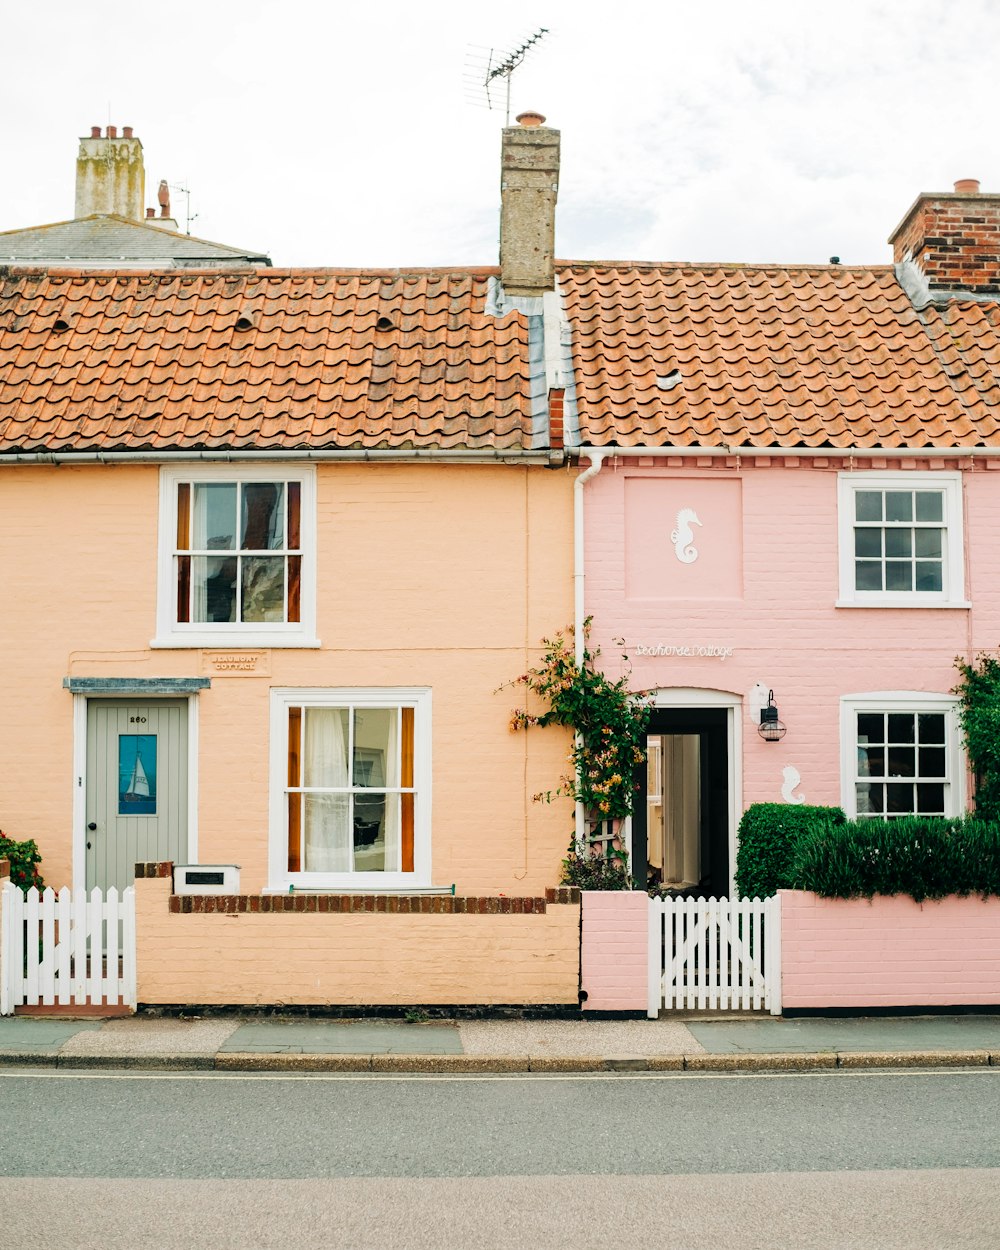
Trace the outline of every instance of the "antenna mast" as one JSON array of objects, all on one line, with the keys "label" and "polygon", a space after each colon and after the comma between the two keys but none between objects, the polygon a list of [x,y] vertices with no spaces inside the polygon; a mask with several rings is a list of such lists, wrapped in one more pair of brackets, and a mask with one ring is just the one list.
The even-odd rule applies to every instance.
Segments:
[{"label": "antenna mast", "polygon": [[483,83],[486,93],[488,105],[492,110],[493,104],[490,89],[501,79],[505,80],[505,125],[510,126],[510,83],[513,72],[524,60],[529,51],[549,32],[548,28],[539,28],[536,32],[526,39],[500,62],[494,65],[494,55],[500,55],[491,49],[485,78]]},{"label": "antenna mast", "polygon": [[170,188],[184,194],[186,198],[185,216],[186,220],[185,229],[186,234],[190,236],[191,232],[191,222],[197,219],[199,214],[191,214],[190,207],[190,201],[191,193],[189,189],[184,186],[177,184],[169,184]]}]

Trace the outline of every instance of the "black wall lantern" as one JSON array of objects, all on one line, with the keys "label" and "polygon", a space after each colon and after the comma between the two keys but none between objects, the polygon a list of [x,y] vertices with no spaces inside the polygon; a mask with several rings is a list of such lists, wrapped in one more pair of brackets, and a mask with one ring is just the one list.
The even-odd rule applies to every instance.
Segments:
[{"label": "black wall lantern", "polygon": [[786,734],[786,726],[780,720],[778,716],[778,710],[774,702],[774,694],[773,690],[769,690],[767,706],[763,707],[760,712],[760,724],[758,728],[758,733],[765,741],[772,742],[779,741]]}]

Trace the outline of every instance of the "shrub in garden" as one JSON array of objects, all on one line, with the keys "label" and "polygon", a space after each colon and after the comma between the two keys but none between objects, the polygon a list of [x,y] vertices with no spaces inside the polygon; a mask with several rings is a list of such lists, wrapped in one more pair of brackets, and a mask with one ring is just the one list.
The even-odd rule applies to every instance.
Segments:
[{"label": "shrub in garden", "polygon": [[904,894],[920,901],[954,895],[1000,895],[1000,824],[971,817],[960,821],[937,817],[905,817],[890,821],[861,819],[806,831],[796,844],[792,866],[793,885],[825,897],[846,898]]},{"label": "shrub in garden", "polygon": [[41,857],[36,844],[33,840],[17,842],[0,832],[0,859],[7,859],[10,863],[10,878],[13,884],[25,891],[34,886],[40,890],[44,889],[44,882],[36,867],[40,863]]},{"label": "shrub in garden", "polygon": [[757,803],[749,806],[744,813],[739,826],[739,842],[735,875],[737,892],[740,897],[768,897],[781,888],[791,888],[793,884],[792,862],[797,843],[805,833],[821,832],[844,822],[847,818],[839,807],[769,803]]}]

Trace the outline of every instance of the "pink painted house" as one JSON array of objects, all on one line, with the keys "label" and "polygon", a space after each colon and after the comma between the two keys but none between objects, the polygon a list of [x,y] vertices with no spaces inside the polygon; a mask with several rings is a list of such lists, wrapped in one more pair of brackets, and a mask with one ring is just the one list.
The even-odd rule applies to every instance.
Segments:
[{"label": "pink painted house", "polygon": [[959,814],[969,803],[969,783],[956,711],[954,657],[997,646],[1000,635],[1000,376],[1000,195],[981,194],[977,183],[958,183],[954,193],[919,196],[893,234],[892,266],[803,266],[564,264],[558,277],[574,363],[565,403],[566,440],[584,470],[577,487],[577,615],[591,617],[607,669],[620,673],[621,638],[631,659],[633,688],[650,691],[654,708],[629,843],[637,880],[720,895],[732,893],[738,820],[750,802],[840,804],[849,815]]}]

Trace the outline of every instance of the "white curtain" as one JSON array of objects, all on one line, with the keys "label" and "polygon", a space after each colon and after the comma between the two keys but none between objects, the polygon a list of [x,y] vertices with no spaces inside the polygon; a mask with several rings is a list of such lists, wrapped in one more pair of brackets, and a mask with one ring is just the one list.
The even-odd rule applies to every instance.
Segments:
[{"label": "white curtain", "polygon": [[[349,872],[352,866],[353,842],[350,818],[350,795],[346,792],[337,794],[305,794],[305,843],[304,870],[314,872]],[[306,708],[305,713],[305,739],[303,757],[303,779],[306,786],[342,787],[346,790],[349,782],[344,710],[331,708]]]},{"label": "white curtain", "polygon": [[700,740],[697,734],[678,734],[663,736],[663,765],[665,808],[665,838],[666,850],[665,881],[680,885],[697,885],[701,879],[700,812]]}]

